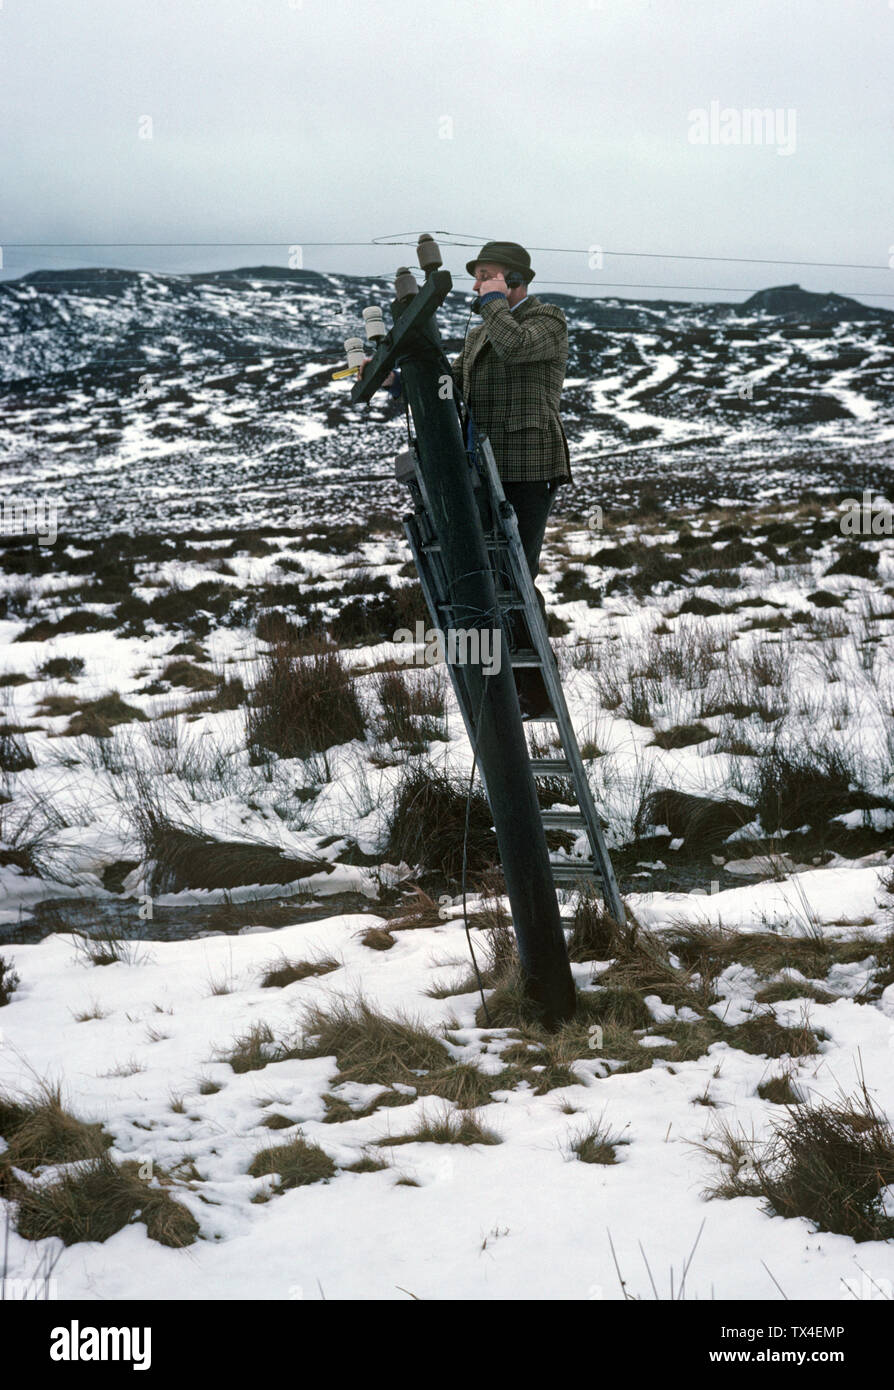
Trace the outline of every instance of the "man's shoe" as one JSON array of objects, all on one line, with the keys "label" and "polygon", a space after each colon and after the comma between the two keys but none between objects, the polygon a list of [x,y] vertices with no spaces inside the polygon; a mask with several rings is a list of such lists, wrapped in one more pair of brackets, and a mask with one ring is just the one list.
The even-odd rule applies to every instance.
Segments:
[{"label": "man's shoe", "polygon": [[518,698],[523,721],[538,720],[556,720],[556,715],[548,695],[545,701],[536,702],[525,694]]}]

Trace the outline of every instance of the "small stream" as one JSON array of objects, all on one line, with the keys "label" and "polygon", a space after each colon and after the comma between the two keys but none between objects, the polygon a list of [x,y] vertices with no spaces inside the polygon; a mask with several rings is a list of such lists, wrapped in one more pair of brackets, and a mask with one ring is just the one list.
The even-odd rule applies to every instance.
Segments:
[{"label": "small stream", "polygon": [[[48,898],[31,905],[30,916],[23,915],[19,922],[0,925],[0,948],[5,943],[33,944],[52,934],[77,932],[100,938],[107,934],[135,941],[169,941],[189,939],[208,934],[234,935],[250,927],[278,928],[323,920],[333,916],[362,913],[385,916],[403,901],[400,887],[384,891],[376,902],[354,891],[317,899],[308,897],[266,898],[243,902],[154,904],[148,920],[140,898]],[[784,873],[768,871],[745,876],[731,874],[702,849],[669,851],[667,838],[648,838],[611,854],[622,894],[656,892],[712,894],[726,889],[749,887],[767,879],[785,877]],[[792,835],[779,842],[739,842],[739,855],[788,853],[805,868],[828,861],[832,848],[850,858],[881,850],[891,854],[891,832],[837,829],[835,835]],[[438,875],[423,876],[421,882],[436,901],[442,893],[456,894],[457,886]],[[724,858],[737,858],[726,845]]]},{"label": "small stream", "polygon": [[235,935],[248,926],[278,927],[316,921],[347,913],[376,913],[378,909],[366,896],[346,892],[319,900],[287,900],[265,899],[255,903],[153,905],[150,920],[138,899],[116,900],[54,897],[33,904],[30,917],[23,916],[20,922],[0,925],[0,943],[34,944],[55,933],[68,934],[76,931],[98,939],[108,934],[134,941],[169,941],[195,938],[209,933]]}]

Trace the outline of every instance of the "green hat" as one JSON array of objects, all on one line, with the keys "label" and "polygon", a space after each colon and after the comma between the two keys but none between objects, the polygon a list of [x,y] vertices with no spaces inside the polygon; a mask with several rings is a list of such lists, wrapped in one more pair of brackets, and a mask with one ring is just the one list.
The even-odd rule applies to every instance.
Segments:
[{"label": "green hat", "polygon": [[533,280],[535,273],[531,268],[530,253],[517,243],[492,241],[487,243],[478,255],[466,265],[467,272],[474,277],[476,264],[480,262],[493,263],[523,273],[527,284]]}]

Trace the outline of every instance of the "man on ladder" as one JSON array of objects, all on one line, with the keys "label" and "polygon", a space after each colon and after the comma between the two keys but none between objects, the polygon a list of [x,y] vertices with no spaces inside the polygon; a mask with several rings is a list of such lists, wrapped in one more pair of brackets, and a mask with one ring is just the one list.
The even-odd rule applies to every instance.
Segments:
[{"label": "man on ladder", "polygon": [[[485,681],[477,663],[448,662],[459,706],[481,770],[494,819],[522,962],[532,997],[554,1023],[574,1015],[574,994],[555,891],[557,883],[597,882],[610,915],[623,924],[625,911],[547,632],[544,603],[534,584],[547,517],[558,485],[571,477],[568,449],[557,410],[567,359],[567,326],[561,311],[526,295],[533,273],[527,251],[516,243],[488,243],[468,266],[480,295],[474,306],[483,318],[452,365],[445,356],[434,315],[453,285],[433,236],[421,234],[417,255],[427,280],[421,288],[405,266],[396,272],[394,326],[388,335],[374,308],[364,310],[370,340],[381,338],[371,380],[356,383],[351,399],[365,402],[382,383],[396,394],[407,394],[417,437],[397,459],[396,474],[409,488],[414,511],[403,520],[428,610],[436,627],[458,613],[493,622],[498,614],[509,636],[511,674],[528,676],[517,703],[506,668]],[[547,717],[556,725],[558,756],[545,756],[528,746],[519,717],[519,704],[528,718]],[[589,840],[591,855],[551,859],[543,831],[563,829]],[[569,782],[566,806],[542,806],[536,779],[558,776]],[[360,339],[347,340],[348,371],[366,375]]]},{"label": "man on ladder", "polygon": [[[532,579],[536,579],[547,520],[559,485],[572,479],[568,445],[558,412],[568,357],[567,323],[563,311],[528,294],[527,288],[534,277],[529,252],[515,242],[489,242],[466,267],[478,296],[472,307],[483,321],[473,329],[452,366],[454,382],[467,410],[466,445],[473,452],[476,428],[489,437],[506,497],[516,512],[520,536]],[[528,719],[548,715],[552,706],[539,669],[522,667],[514,670],[522,716]],[[400,372],[392,372],[383,384],[395,398],[401,394]],[[541,593],[536,590],[541,609],[547,616]]]}]

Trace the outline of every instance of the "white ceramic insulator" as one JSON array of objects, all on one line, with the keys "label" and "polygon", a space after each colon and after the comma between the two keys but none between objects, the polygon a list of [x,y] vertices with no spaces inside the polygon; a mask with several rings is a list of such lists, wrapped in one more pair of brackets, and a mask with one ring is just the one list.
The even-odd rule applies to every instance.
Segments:
[{"label": "white ceramic insulator", "polygon": [[387,331],[381,308],[377,306],[371,306],[363,310],[363,317],[365,322],[368,339],[373,340],[384,337]]},{"label": "white ceramic insulator", "polygon": [[364,349],[362,340],[358,337],[352,337],[345,340],[344,344],[347,355],[347,360],[348,366],[352,368],[360,366],[364,360],[366,355]]}]

